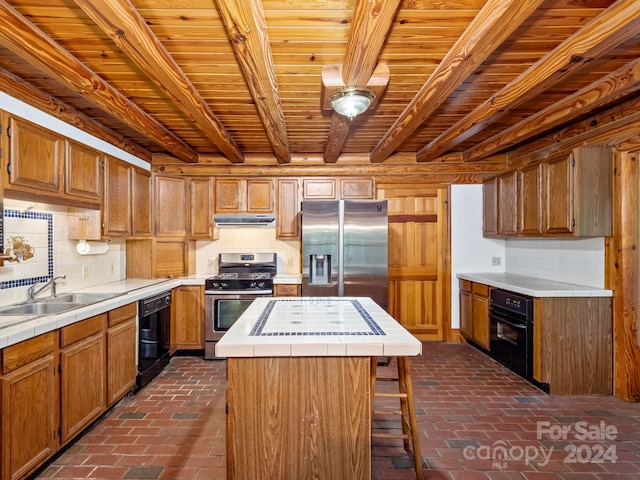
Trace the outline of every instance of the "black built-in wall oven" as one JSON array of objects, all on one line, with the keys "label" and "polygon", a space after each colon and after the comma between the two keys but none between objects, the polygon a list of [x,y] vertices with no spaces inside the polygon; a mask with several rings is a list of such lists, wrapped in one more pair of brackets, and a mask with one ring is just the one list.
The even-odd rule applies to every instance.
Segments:
[{"label": "black built-in wall oven", "polygon": [[533,379],[533,364],[534,356],[533,349],[534,327],[534,301],[532,297],[500,289],[494,288],[490,294],[489,320],[490,324],[490,355],[511,370],[544,390],[545,386],[540,384]]},{"label": "black built-in wall oven", "polygon": [[273,296],[273,279],[277,270],[277,255],[273,253],[221,253],[218,258],[219,274],[215,276],[205,280],[205,359],[215,359],[215,344],[235,322],[256,298]]}]

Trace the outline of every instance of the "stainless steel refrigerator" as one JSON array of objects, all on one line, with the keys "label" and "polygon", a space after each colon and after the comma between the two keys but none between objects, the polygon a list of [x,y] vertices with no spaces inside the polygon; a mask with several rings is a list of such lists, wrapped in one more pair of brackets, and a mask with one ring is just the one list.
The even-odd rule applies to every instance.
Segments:
[{"label": "stainless steel refrigerator", "polygon": [[383,308],[387,310],[388,272],[388,225],[386,200],[342,200],[338,201],[302,201],[302,296],[361,296],[370,297]]}]

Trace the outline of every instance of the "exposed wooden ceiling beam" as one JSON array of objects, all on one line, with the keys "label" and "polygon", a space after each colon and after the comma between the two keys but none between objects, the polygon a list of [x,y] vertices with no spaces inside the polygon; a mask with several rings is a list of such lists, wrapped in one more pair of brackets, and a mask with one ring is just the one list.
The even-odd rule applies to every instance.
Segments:
[{"label": "exposed wooden ceiling beam", "polygon": [[612,5],[542,58],[521,75],[479,106],[471,113],[444,132],[417,153],[415,158],[419,161],[430,161],[449,151],[457,145],[475,135],[513,109],[532,99],[560,81],[568,77],[593,59],[599,57],[630,38],[640,33],[640,2],[624,0],[619,0]]},{"label": "exposed wooden ceiling beam", "polygon": [[4,0],[0,0],[0,43],[65,86],[89,99],[100,108],[116,117],[135,130],[153,141],[173,155],[186,162],[197,162],[198,154],[134,103],[65,50],[48,36],[21,15]]},{"label": "exposed wooden ceiling beam", "polygon": [[525,119],[500,133],[478,144],[463,153],[464,161],[473,161],[480,160],[508,148],[512,148],[521,143],[533,137],[552,130],[554,128],[567,123],[594,110],[602,107],[636,91],[640,90],[640,58],[621,68],[573,94]]},{"label": "exposed wooden ceiling beam", "polygon": [[570,150],[578,146],[602,144],[612,146],[632,138],[636,135],[640,126],[640,97],[636,97],[557,131],[552,134],[534,142],[528,143],[517,149],[508,152],[508,161],[514,165],[520,165],[548,158],[555,154]]},{"label": "exposed wooden ceiling beam", "polygon": [[491,53],[524,21],[533,13],[543,0],[488,0],[410,103],[396,120],[371,153],[371,161],[375,163],[383,162],[418,128],[433,114],[436,110]]},{"label": "exposed wooden ceiling beam", "polygon": [[143,160],[151,162],[152,154],[148,151],[126,139],[121,135],[108,129],[94,120],[83,114],[61,101],[35,88],[4,69],[0,67],[0,90],[54,117],[127,152]]},{"label": "exposed wooden ceiling beam", "polygon": [[235,53],[269,139],[275,156],[279,163],[288,163],[292,160],[283,109],[281,104],[263,8],[261,0],[217,0],[218,9],[225,25]]},{"label": "exposed wooden ceiling beam", "polygon": [[[346,87],[352,87],[361,88],[366,86],[376,67],[379,55],[383,46],[401,0],[358,0],[355,7],[353,20],[347,43],[342,69],[342,79]],[[352,121],[334,112],[325,147],[324,160],[328,163],[336,163],[350,132]]]},{"label": "exposed wooden ceiling beam", "polygon": [[213,113],[208,105],[138,12],[128,0],[75,0],[76,3],[151,80],[174,101],[177,107],[183,111],[207,136],[232,163],[239,163],[244,160],[244,156],[231,136]]}]

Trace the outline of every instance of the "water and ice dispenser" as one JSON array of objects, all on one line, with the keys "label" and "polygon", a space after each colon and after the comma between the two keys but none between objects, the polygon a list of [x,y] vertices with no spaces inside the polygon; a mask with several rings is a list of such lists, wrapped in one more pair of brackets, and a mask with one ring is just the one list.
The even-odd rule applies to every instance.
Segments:
[{"label": "water and ice dispenser", "polygon": [[310,256],[310,261],[309,284],[331,284],[331,255],[326,254],[324,255],[314,254]]}]

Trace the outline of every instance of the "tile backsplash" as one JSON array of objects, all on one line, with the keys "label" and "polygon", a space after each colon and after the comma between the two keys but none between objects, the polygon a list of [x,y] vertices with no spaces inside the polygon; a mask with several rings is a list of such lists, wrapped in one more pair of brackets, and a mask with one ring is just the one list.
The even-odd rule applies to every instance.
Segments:
[{"label": "tile backsplash", "polygon": [[506,260],[506,272],[511,273],[564,282],[572,283],[600,288],[604,288],[604,237],[593,238],[517,239],[507,239],[505,252]]},{"label": "tile backsplash", "polygon": [[215,241],[198,241],[196,245],[197,250],[196,257],[196,274],[213,274],[218,272],[217,261],[219,253],[225,253],[272,252],[277,253],[278,263],[278,273],[285,274],[289,273],[293,274],[300,273],[301,269],[300,262],[300,240],[282,240],[276,239],[276,228],[248,227],[242,227],[221,227],[219,231],[219,239]]},{"label": "tile backsplash", "polygon": [[[79,255],[76,250],[77,241],[67,240],[67,207],[5,199],[4,210],[11,213],[5,217],[4,227],[3,250],[14,245],[22,252],[31,252],[32,257],[16,262],[5,261],[4,266],[0,268],[0,306],[25,301],[27,288],[36,281],[45,281],[52,276],[66,275],[65,279],[59,281],[59,292],[69,291],[124,279],[125,275],[125,241],[110,241],[108,252],[102,255]],[[29,246],[21,246],[20,242],[25,243]]]}]

